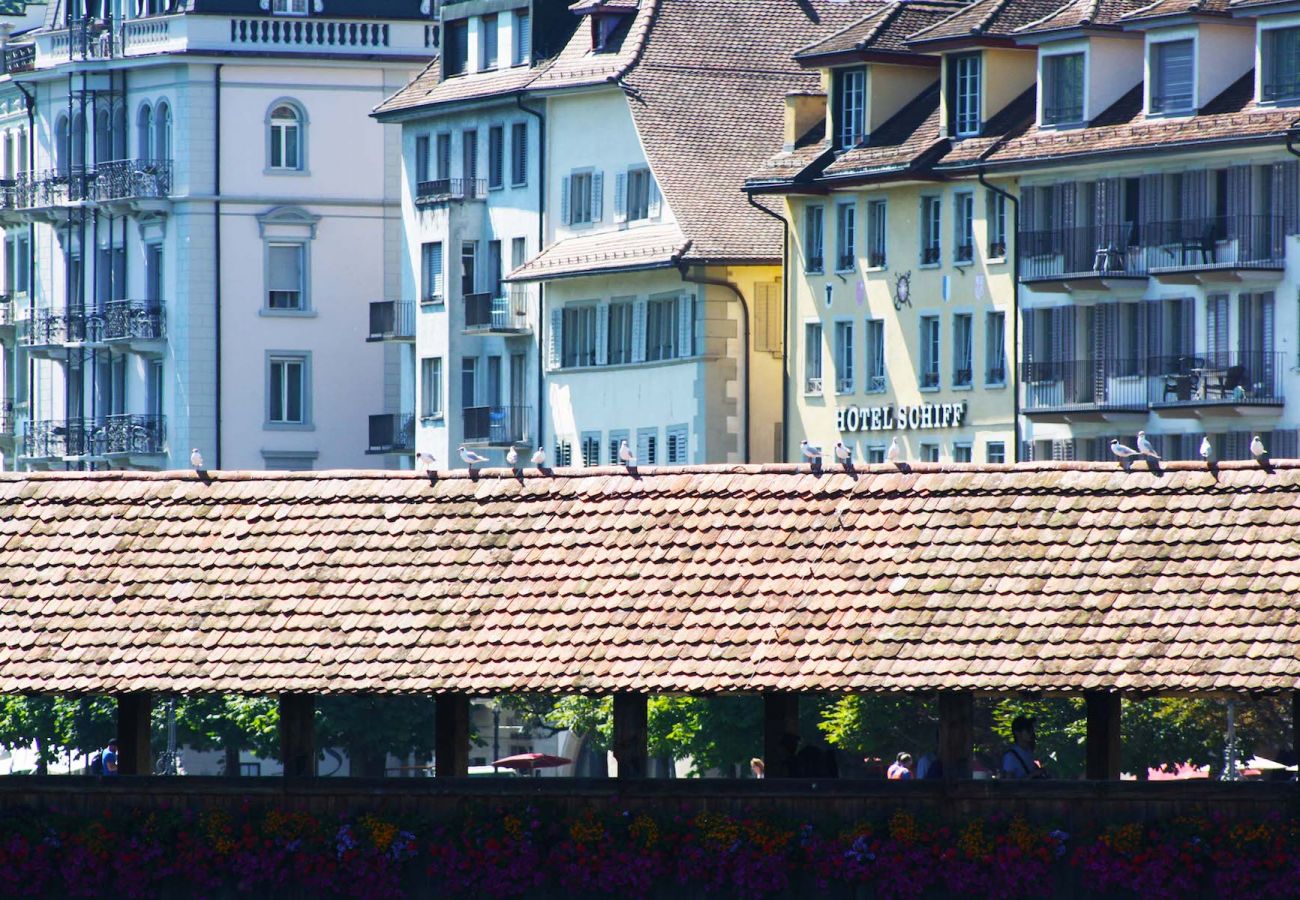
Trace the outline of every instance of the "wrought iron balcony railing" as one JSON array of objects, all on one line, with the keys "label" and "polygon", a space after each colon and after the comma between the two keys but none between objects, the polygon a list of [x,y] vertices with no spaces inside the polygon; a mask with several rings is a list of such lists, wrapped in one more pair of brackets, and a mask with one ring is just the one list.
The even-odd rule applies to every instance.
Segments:
[{"label": "wrought iron balcony railing", "polygon": [[145,159],[110,161],[96,164],[90,176],[93,188],[92,199],[100,201],[135,199],[163,199],[171,196],[173,167],[172,160],[152,160]]},{"label": "wrought iron balcony railing", "polygon": [[35,68],[36,58],[36,47],[34,43],[11,45],[4,49],[4,69],[7,74],[16,74],[31,71]]},{"label": "wrought iron balcony railing", "polygon": [[489,406],[464,408],[464,440],[469,443],[484,443],[494,446],[503,446],[530,443],[530,425],[532,408],[528,406]]},{"label": "wrought iron balcony railing", "polygon": [[31,458],[94,458],[118,455],[158,455],[166,452],[165,416],[155,415],[120,414],[98,419],[38,420],[27,423],[23,441],[22,455]]},{"label": "wrought iron balcony railing", "polygon": [[1283,376],[1285,369],[1283,353],[1217,351],[1200,355],[1189,355],[1154,357],[1148,361],[1148,391],[1150,404],[1154,407],[1246,406],[1279,406],[1284,403]]},{"label": "wrought iron balcony railing", "polygon": [[415,335],[415,308],[413,303],[397,301],[378,301],[369,304],[369,327],[367,342],[373,342],[395,340],[412,340]]},{"label": "wrought iron balcony railing", "polygon": [[405,453],[413,452],[415,444],[415,415],[407,413],[390,413],[369,416],[369,435],[367,454]]},{"label": "wrought iron balcony railing", "polygon": [[1044,362],[1030,361],[1025,363],[1021,373],[1024,392],[1024,409],[1025,413],[1046,412],[1126,411],[1141,412],[1147,409],[1146,359],[1110,359],[1100,358]]},{"label": "wrought iron balcony railing", "polygon": [[451,201],[484,200],[487,195],[487,179],[447,178],[418,182],[415,200],[417,207]]},{"label": "wrought iron balcony railing", "polygon": [[492,296],[489,292],[465,295],[465,331],[470,332],[495,333],[519,333],[528,331],[528,288],[521,286],[512,286],[505,296]]},{"label": "wrought iron balcony railing", "polygon": [[107,303],[102,313],[91,314],[94,319],[102,319],[102,340],[107,341],[136,340],[161,340],[164,336],[164,325],[163,312],[160,305],[146,301],[120,300]]}]

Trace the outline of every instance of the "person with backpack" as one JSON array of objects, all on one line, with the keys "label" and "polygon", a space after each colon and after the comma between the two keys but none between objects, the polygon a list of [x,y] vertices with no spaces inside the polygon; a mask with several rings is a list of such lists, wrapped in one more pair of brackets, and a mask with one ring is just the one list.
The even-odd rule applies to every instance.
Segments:
[{"label": "person with backpack", "polygon": [[1041,779],[1049,777],[1033,756],[1036,745],[1035,719],[1021,714],[1013,720],[1012,727],[1013,742],[1004,755],[1001,768],[1001,777],[1014,780]]},{"label": "person with backpack", "polygon": [[119,760],[118,751],[118,742],[116,738],[112,738],[100,755],[102,772],[98,773],[107,776],[117,776],[119,773],[118,764]]},{"label": "person with backpack", "polygon": [[887,775],[888,780],[910,780],[914,777],[911,768],[913,760],[910,754],[906,752],[900,752],[897,756],[895,763],[889,767]]}]

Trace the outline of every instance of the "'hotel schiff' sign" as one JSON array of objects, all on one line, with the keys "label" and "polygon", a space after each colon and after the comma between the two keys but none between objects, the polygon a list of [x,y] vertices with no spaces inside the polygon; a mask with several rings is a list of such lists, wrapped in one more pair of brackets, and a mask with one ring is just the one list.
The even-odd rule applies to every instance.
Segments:
[{"label": "'hotel schiff' sign", "polygon": [[943,429],[960,427],[966,413],[966,402],[954,403],[888,406],[867,408],[852,406],[837,409],[837,429],[842,433],[873,431]]}]

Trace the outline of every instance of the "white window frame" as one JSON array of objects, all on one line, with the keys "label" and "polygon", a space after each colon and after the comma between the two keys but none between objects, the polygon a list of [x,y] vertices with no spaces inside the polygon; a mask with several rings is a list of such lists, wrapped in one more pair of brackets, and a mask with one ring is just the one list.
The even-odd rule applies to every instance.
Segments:
[{"label": "white window frame", "polygon": [[[1088,73],[1088,53],[1083,49],[1043,55],[1040,64],[1040,84],[1042,88],[1039,104],[1039,124],[1044,127],[1065,127],[1081,125],[1085,122],[1086,112]],[[1067,115],[1061,108],[1049,107],[1049,100],[1060,99],[1052,95],[1061,75],[1060,68],[1065,65],[1064,61],[1078,59],[1081,71],[1079,80],[1077,101],[1077,114]],[[1068,108],[1073,109],[1076,105],[1073,101]]]},{"label": "white window frame", "polygon": [[[1007,383],[1006,321],[1006,313],[1001,310],[990,310],[985,313],[985,387],[1005,387]],[[994,346],[996,342],[997,361],[1000,363],[1001,379],[995,379],[993,370],[990,364],[994,361]],[[998,341],[994,341],[993,321],[1000,322]]]},{"label": "white window frame", "polygon": [[857,146],[865,136],[866,88],[867,72],[865,67],[860,67],[835,70],[836,103],[835,113],[836,149],[845,150]]},{"label": "white window frame", "polygon": [[991,263],[1005,260],[1008,252],[1007,215],[1007,205],[1005,196],[988,188],[986,195],[987,261]]},{"label": "white window frame", "polygon": [[[267,130],[267,144],[266,173],[276,175],[307,173],[307,145],[308,117],[302,103],[290,98],[280,98],[268,106],[265,122]],[[292,130],[296,135],[296,158],[291,163],[287,161],[289,146],[288,135]],[[283,118],[277,120],[276,113],[282,109],[290,110],[294,115],[293,122]]]},{"label": "white window frame", "polygon": [[272,0],[271,5],[271,11],[272,15],[292,16],[298,16],[303,17],[308,16],[310,12],[309,5],[309,0]]},{"label": "white window frame", "polygon": [[804,222],[804,271],[811,274],[822,274],[825,270],[825,206],[818,204],[810,204],[805,207]]},{"label": "white window frame", "polygon": [[[422,306],[436,306],[444,303],[446,294],[446,261],[443,241],[428,241],[420,244],[420,302]],[[431,259],[437,259],[436,275],[429,263]]]},{"label": "white window frame", "polygon": [[[974,314],[967,311],[958,311],[952,315],[953,358],[952,385],[954,389],[964,390],[972,388],[974,383]],[[966,379],[961,381],[961,374],[964,370]]]},{"label": "white window frame", "polygon": [[[266,354],[266,396],[264,430],[313,430],[311,362],[312,356],[311,351],[269,350]],[[300,419],[296,420],[287,417],[289,402],[288,382],[285,376],[290,365],[300,365]],[[282,365],[286,368],[281,376],[280,394],[281,418],[274,418],[274,368]]]},{"label": "white window frame", "polygon": [[886,337],[885,320],[869,318],[864,322],[864,347],[865,353],[864,388],[866,393],[883,393],[887,391]]},{"label": "white window frame", "polygon": [[[919,261],[921,267],[938,267],[942,261],[942,198],[937,195],[922,195],[921,200],[921,210],[920,223],[921,235]],[[927,255],[932,255],[934,259],[927,259]]]},{"label": "white window frame", "polygon": [[[563,330],[561,334],[561,368],[568,369],[591,368],[597,364],[598,354],[598,328],[599,308],[594,302],[565,304],[562,308]],[[580,348],[570,343],[581,340],[585,344],[590,341],[589,353],[585,347]]]},{"label": "white window frame", "polygon": [[1279,67],[1275,61],[1278,36],[1285,33],[1294,33],[1296,42],[1300,43],[1300,21],[1292,21],[1273,27],[1266,27],[1262,19],[1260,25],[1259,96],[1260,102],[1270,104],[1291,105],[1300,100],[1300,59],[1289,81],[1282,82],[1285,87],[1279,86],[1273,77],[1275,72]]},{"label": "white window frame", "polygon": [[953,254],[954,264],[959,266],[973,264],[975,256],[974,227],[974,192],[970,190],[954,191],[954,243]]},{"label": "white window frame", "polygon": [[[1148,45],[1147,62],[1147,107],[1148,115],[1165,116],[1193,115],[1197,108],[1197,39],[1193,36],[1180,36],[1167,40],[1153,41]],[[1170,107],[1163,94],[1167,89],[1161,74],[1161,62],[1172,45],[1186,45],[1191,50],[1191,79],[1189,85],[1189,102],[1186,106]]]},{"label": "white window frame", "polygon": [[868,270],[884,270],[888,264],[888,200],[883,198],[867,200],[867,239],[866,262]]},{"label": "white window frame", "polygon": [[836,203],[836,272],[850,272],[856,268],[856,201]]},{"label": "white window frame", "polygon": [[954,107],[953,116],[955,137],[971,137],[980,135],[981,113],[982,56],[979,52],[954,57],[951,64],[955,65],[953,99]]},{"label": "white window frame", "polygon": [[987,441],[985,444],[985,453],[986,463],[993,464],[1002,464],[1006,462],[1006,445],[1005,441]]},{"label": "white window frame", "polygon": [[855,394],[855,360],[854,321],[849,319],[838,319],[833,321],[833,344],[832,348],[835,376],[835,392],[839,395]]},{"label": "white window frame", "polygon": [[803,344],[804,354],[804,394],[809,395],[822,395],[824,391],[824,344],[823,323],[819,320],[807,320],[804,324]]},{"label": "white window frame", "polygon": [[443,357],[423,357],[421,361],[420,374],[420,405],[422,421],[434,421],[444,419],[443,386]]},{"label": "white window frame", "polygon": [[[968,464],[973,462],[973,444],[968,441],[958,441],[953,443],[952,447],[953,459],[953,463],[964,463]],[[965,459],[959,458],[965,454]]]},{"label": "white window frame", "polygon": [[[264,267],[265,289],[263,295],[263,315],[293,315],[310,314],[312,310],[310,300],[310,257],[309,242],[305,240],[274,238],[265,241],[265,258]],[[273,251],[280,248],[296,248],[299,253],[299,285],[297,290],[298,302],[295,306],[274,305],[273,294],[290,292],[273,290],[271,282],[272,275],[271,262]]]},{"label": "white window frame", "polygon": [[942,350],[941,331],[941,317],[937,314],[922,314],[919,318],[919,356],[918,379],[919,389],[924,392],[939,390],[941,385],[941,354]]}]

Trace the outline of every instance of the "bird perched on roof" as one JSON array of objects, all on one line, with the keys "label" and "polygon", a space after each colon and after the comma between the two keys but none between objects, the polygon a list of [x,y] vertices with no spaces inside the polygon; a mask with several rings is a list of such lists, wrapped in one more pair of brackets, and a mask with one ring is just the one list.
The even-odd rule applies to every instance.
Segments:
[{"label": "bird perched on roof", "polygon": [[902,452],[898,436],[894,436],[886,454],[888,462],[896,463],[900,460]]},{"label": "bird perched on roof", "polygon": [[546,454],[544,448],[538,447],[536,451],[532,454],[531,461],[534,466],[540,469],[545,466],[546,460]]},{"label": "bird perched on roof", "polygon": [[632,452],[626,440],[621,440],[618,452],[618,456],[619,462],[628,467],[636,466],[637,458]]},{"label": "bird perched on roof", "polygon": [[1127,471],[1134,457],[1142,455],[1132,448],[1120,443],[1117,439],[1111,439],[1110,444],[1111,452],[1118,458]]},{"label": "bird perched on roof", "polygon": [[190,462],[191,466],[197,471],[204,471],[205,469],[204,459],[199,449],[195,448],[191,450]]},{"label": "bird perched on roof", "polygon": [[1203,437],[1202,441],[1199,448],[1199,456],[1208,462],[1213,458],[1213,447],[1208,435]]},{"label": "bird perched on roof", "polygon": [[432,453],[424,452],[416,453],[416,462],[422,472],[429,473],[436,471],[436,460]]},{"label": "bird perched on roof", "polygon": [[463,445],[458,448],[458,452],[461,460],[471,467],[488,462],[488,458],[474,451],[468,449]]},{"label": "bird perched on roof", "polygon": [[802,456],[810,460],[816,462],[820,461],[823,455],[823,451],[820,446],[812,444],[805,439],[800,442]]},{"label": "bird perched on roof", "polygon": [[508,466],[513,469],[516,468],[519,461],[519,456],[515,447],[511,446],[508,451],[505,458]]},{"label": "bird perched on roof", "polygon": [[841,441],[837,441],[833,449],[834,455],[837,461],[846,466],[851,463],[853,455],[853,451]]},{"label": "bird perched on roof", "polygon": [[1267,469],[1270,468],[1270,463],[1269,454],[1260,437],[1257,433],[1254,435],[1250,444],[1250,451],[1253,457],[1259,464]]},{"label": "bird perched on roof", "polygon": [[1160,455],[1155,451],[1154,447],[1147,438],[1144,431],[1137,432],[1137,448],[1140,454],[1157,460],[1161,459]]}]

